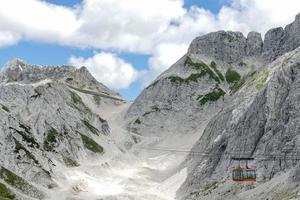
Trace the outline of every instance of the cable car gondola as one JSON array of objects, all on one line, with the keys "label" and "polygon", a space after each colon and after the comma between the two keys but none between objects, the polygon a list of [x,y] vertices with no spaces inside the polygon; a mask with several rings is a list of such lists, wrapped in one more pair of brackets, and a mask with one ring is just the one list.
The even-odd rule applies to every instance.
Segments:
[{"label": "cable car gondola", "polygon": [[[239,166],[232,170],[232,180],[238,182],[255,182],[256,180],[256,169],[248,167],[248,161],[250,160],[254,160],[254,158],[248,157],[232,157],[232,160],[236,160],[239,161]],[[242,168],[240,165],[240,161],[246,161],[246,168]]]}]

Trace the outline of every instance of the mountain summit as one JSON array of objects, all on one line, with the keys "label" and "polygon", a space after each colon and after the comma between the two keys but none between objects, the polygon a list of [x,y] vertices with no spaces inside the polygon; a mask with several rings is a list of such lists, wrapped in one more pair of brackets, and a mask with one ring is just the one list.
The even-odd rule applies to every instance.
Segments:
[{"label": "mountain summit", "polygon": [[[215,32],[195,38],[192,42],[186,54],[148,86],[137,98],[127,112],[126,118],[129,122],[128,129],[140,136],[142,142],[148,138],[156,138],[155,142],[149,144],[150,148],[170,150],[181,152],[191,152],[177,168],[171,169],[177,173],[188,172],[185,181],[177,192],[177,199],[187,199],[191,200],[208,199],[280,199],[285,194],[291,197],[295,197],[300,189],[297,183],[299,179],[299,163],[296,159],[300,156],[299,136],[298,132],[300,123],[299,105],[300,85],[299,75],[300,71],[300,19],[299,14],[292,23],[283,28],[270,29],[266,34],[263,41],[260,34],[255,32],[250,32],[246,39],[241,32],[221,31]],[[256,184],[234,184],[231,179],[231,170],[239,164],[230,159],[234,156],[255,157],[250,167],[256,167],[258,176]]]},{"label": "mountain summit", "polygon": [[[246,38],[240,32],[220,31],[195,38],[192,42],[187,53],[149,85],[132,104],[124,101],[121,96],[97,81],[85,67],[77,68],[68,65],[58,66],[44,66],[28,64],[20,59],[16,59],[6,64],[0,74],[0,198],[9,199],[156,199],[204,200],[217,199],[223,200],[242,199],[299,199],[300,170],[299,166],[300,150],[300,15],[293,22],[284,28],[275,28],[267,32],[263,41],[260,33],[250,32]],[[234,183],[231,176],[232,170],[239,166],[231,157],[249,157],[253,158],[248,167],[256,169],[257,181],[253,183],[242,184]]]}]

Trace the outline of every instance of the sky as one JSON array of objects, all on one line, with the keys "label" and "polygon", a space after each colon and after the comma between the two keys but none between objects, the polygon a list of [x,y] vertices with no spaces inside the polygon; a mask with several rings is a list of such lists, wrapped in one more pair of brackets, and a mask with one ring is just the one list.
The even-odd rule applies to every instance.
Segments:
[{"label": "sky", "polygon": [[126,100],[134,100],[140,92],[160,74],[185,54],[191,41],[196,37],[213,31],[224,30],[241,31],[245,36],[250,31],[257,31],[263,34],[270,28],[286,25],[294,20],[295,15],[300,12],[300,0],[163,0],[18,0],[0,0],[0,67],[13,58],[20,58],[31,64],[55,65],[70,64],[77,67],[86,66],[95,78],[115,91],[119,92]]}]

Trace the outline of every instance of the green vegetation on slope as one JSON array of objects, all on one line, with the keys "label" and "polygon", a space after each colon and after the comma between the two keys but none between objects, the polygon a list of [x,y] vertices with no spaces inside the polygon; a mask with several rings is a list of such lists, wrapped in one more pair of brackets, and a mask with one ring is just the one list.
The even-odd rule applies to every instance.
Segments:
[{"label": "green vegetation on slope", "polygon": [[221,88],[216,87],[216,88],[213,89],[213,91],[205,95],[199,95],[198,98],[201,105],[203,105],[207,103],[208,102],[212,101],[216,101],[222,97],[226,94]]},{"label": "green vegetation on slope", "polygon": [[27,143],[29,147],[36,148],[40,148],[40,146],[37,142],[32,135],[32,133],[30,131],[30,127],[24,125],[20,123],[19,124],[20,128],[21,128],[25,131],[18,130],[12,127],[9,127],[9,129],[13,130],[20,135],[21,135],[23,140]]},{"label": "green vegetation on slope", "polygon": [[87,119],[83,119],[85,120],[82,120],[83,124],[94,134],[98,136],[99,136],[99,130],[97,128],[90,124],[90,123]]},{"label": "green vegetation on slope", "polygon": [[180,85],[185,82],[185,79],[182,78],[177,76],[171,76],[167,78],[171,81],[171,82],[176,84],[180,84]]},{"label": "green vegetation on slope", "polygon": [[220,83],[220,79],[219,78],[209,66],[203,62],[196,63],[192,61],[192,60],[188,55],[184,63],[186,65],[187,65],[191,66],[199,70],[205,74],[203,75],[208,74],[209,76],[209,77],[219,83]]},{"label": "green vegetation on slope", "polygon": [[241,78],[240,80],[236,82],[230,87],[231,91],[232,94],[236,93],[245,83],[246,81],[246,77]]},{"label": "green vegetation on slope", "polygon": [[44,198],[44,194],[35,187],[30,184],[25,180],[4,167],[0,167],[0,178],[2,178],[6,183],[15,188],[21,191],[25,194],[29,196],[37,199],[41,199]]},{"label": "green vegetation on slope", "polygon": [[74,160],[69,157],[63,157],[63,160],[67,167],[77,167],[80,165],[77,163],[78,162]]},{"label": "green vegetation on slope", "polygon": [[185,79],[178,76],[171,76],[167,78],[173,83],[179,84],[180,85],[184,83],[188,83],[192,81],[195,82],[197,82],[200,78],[206,76],[204,75],[208,75],[210,79],[214,80],[218,83],[222,83],[220,82],[225,80],[225,79],[223,75],[217,68],[217,66],[215,62],[213,60],[210,65],[211,66],[209,66],[203,62],[193,62],[191,58],[188,55],[184,63],[185,67],[186,65],[191,66],[200,71],[199,73],[194,73],[189,76],[190,77],[185,78]]},{"label": "green vegetation on slope", "polygon": [[206,75],[206,74],[207,73],[202,71],[201,73],[194,73],[192,74],[188,77],[184,79],[180,77],[176,76],[171,76],[167,78],[173,83],[181,85],[182,83],[186,83],[189,84],[187,83],[194,81],[192,82],[197,82],[199,78],[200,78]]},{"label": "green vegetation on slope", "polygon": [[53,151],[57,142],[58,142],[58,138],[59,134],[58,131],[54,128],[52,127],[47,131],[45,140],[44,141],[44,149],[47,151]]},{"label": "green vegetation on slope", "polygon": [[[15,143],[15,151],[13,152],[17,153],[21,150],[22,150],[26,153],[25,154],[29,159],[33,160],[36,165],[39,165],[39,162],[38,161],[33,154],[26,149],[16,138],[13,138]],[[19,155],[18,158],[20,158]]]},{"label": "green vegetation on slope", "polygon": [[215,62],[213,60],[210,65],[212,69],[213,67],[214,70],[217,74],[218,75],[220,80],[222,81],[226,80],[225,79],[223,75],[217,68],[217,66]]},{"label": "green vegetation on slope", "polygon": [[4,184],[0,183],[0,199],[7,200],[5,199],[10,200],[14,200],[15,198],[15,196]]},{"label": "green vegetation on slope", "polygon": [[82,140],[82,141],[84,145],[84,147],[91,151],[95,153],[103,153],[104,151],[103,146],[102,148],[99,144],[89,137],[85,135],[81,134],[80,133]]},{"label": "green vegetation on slope", "polygon": [[225,75],[226,81],[229,83],[234,83],[238,82],[241,78],[240,74],[237,72],[229,68],[226,72]]},{"label": "green vegetation on slope", "polygon": [[258,84],[256,85],[256,89],[259,90],[263,89],[268,79],[269,75],[269,71],[270,70],[266,69],[261,73],[263,73],[261,78]]},{"label": "green vegetation on slope", "polygon": [[82,112],[86,113],[91,112],[89,108],[83,103],[82,99],[79,95],[74,92],[70,91],[70,95],[72,100],[72,104],[71,102],[70,106]]}]

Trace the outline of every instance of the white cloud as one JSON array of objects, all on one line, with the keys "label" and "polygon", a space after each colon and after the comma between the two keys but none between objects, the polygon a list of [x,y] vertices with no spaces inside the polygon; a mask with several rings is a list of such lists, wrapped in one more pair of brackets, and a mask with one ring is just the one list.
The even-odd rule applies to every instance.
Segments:
[{"label": "white cloud", "polygon": [[[72,36],[80,24],[77,22],[75,10],[70,9],[66,7],[56,6],[42,1],[30,0],[24,0],[20,1],[16,0],[0,0],[0,35],[5,35],[7,36],[8,44],[15,43],[21,39],[39,41],[55,43],[64,43],[63,41]],[[0,46],[4,46],[7,42],[1,40]]]},{"label": "white cloud", "polygon": [[168,26],[170,22],[185,14],[185,10],[183,7],[183,0],[132,0],[128,1],[120,0],[85,0],[80,13],[79,18],[82,23],[78,30],[78,33],[83,44],[102,48],[112,48],[135,52],[150,52],[155,45],[153,42],[154,38],[161,34]]},{"label": "white cloud", "polygon": [[[217,15],[198,7],[193,7],[175,21],[175,25],[170,25],[155,41],[157,45],[153,50],[153,55],[150,59],[149,66],[149,77],[145,83],[148,84],[155,76],[163,71],[171,64],[163,61],[166,57],[170,62],[174,62],[180,58],[177,54],[179,52],[185,52],[178,49],[186,50],[185,46],[188,46],[195,37],[214,31],[223,30],[230,30],[243,32],[245,35],[250,31],[257,31],[263,34],[271,28],[287,25],[293,21],[296,14],[300,13],[300,1],[294,0],[281,1],[279,0],[233,0],[229,6],[223,6]],[[161,48],[166,42],[170,45],[177,46],[178,48]],[[173,54],[177,56],[177,59],[173,60],[168,56]]]},{"label": "white cloud", "polygon": [[[188,45],[196,36],[218,30],[229,30],[240,31],[246,34],[251,30],[258,31],[264,33],[272,27],[283,26],[293,21],[294,16],[299,12],[300,0],[231,0],[231,4],[222,7],[218,14],[214,14],[207,10],[197,7],[193,7],[188,10],[183,7],[184,0],[83,0],[82,3],[72,8],[50,4],[40,0],[0,0],[0,47],[13,44],[23,40],[30,40],[78,47],[120,51],[140,53],[147,53],[151,55],[147,76],[144,80],[148,83],[152,78],[163,71],[178,59],[186,50]],[[98,80],[116,86],[103,76],[98,75]],[[136,80],[128,77],[125,82],[121,83],[122,87],[131,84],[127,80]],[[94,72],[110,69],[101,65],[104,70],[93,67]],[[89,59],[95,60],[96,55]],[[118,72],[111,69],[110,73]],[[118,58],[114,54],[112,58]]]},{"label": "white cloud", "polygon": [[79,47],[89,47],[99,49],[112,49],[141,53],[152,53],[157,46],[162,43],[188,43],[197,35],[221,29],[225,29],[238,30],[246,33],[251,30],[255,30],[263,32],[272,27],[286,24],[292,21],[294,17],[299,11],[300,1],[296,0],[232,0],[231,4],[222,8],[219,13],[215,15],[208,11],[197,7],[186,10],[183,6],[184,0],[99,0],[85,0],[80,4],[72,8],[52,4],[39,0],[0,0],[0,46],[7,45],[23,40],[30,40],[68,45]]},{"label": "white cloud", "polygon": [[188,46],[189,45],[184,44],[164,43],[162,43],[156,47],[153,53],[153,55],[149,60],[149,68],[147,74],[147,76],[143,76],[143,80],[145,86],[155,79],[161,72],[165,70],[173,64],[181,57],[186,53]]},{"label": "white cloud", "polygon": [[126,88],[134,81],[138,78],[139,72],[135,70],[131,64],[127,63],[123,60],[118,57],[114,54],[105,52],[100,52],[102,53],[97,53],[92,57],[86,59],[82,57],[73,57],[75,56],[70,57],[69,62],[70,64],[78,67],[85,66],[97,80],[103,83],[107,86],[111,88],[116,89]]},{"label": "white cloud", "polygon": [[185,14],[186,10],[184,9],[182,0],[132,0],[128,1],[122,0],[85,0],[74,8],[69,8],[64,6],[60,6],[37,0],[0,0],[0,35],[6,35],[7,40],[2,36],[0,42],[0,46],[18,42],[20,39],[61,44],[79,47],[85,47],[106,49],[111,48],[118,50],[136,52],[150,52],[154,45],[153,39],[167,28],[170,22]]}]

